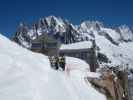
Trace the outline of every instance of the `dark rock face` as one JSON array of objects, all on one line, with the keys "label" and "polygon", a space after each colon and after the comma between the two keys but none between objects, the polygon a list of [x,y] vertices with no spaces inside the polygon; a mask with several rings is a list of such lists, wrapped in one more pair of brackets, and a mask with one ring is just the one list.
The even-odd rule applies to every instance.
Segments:
[{"label": "dark rock face", "polygon": [[[24,42],[27,42],[27,45],[30,45],[30,40],[31,42],[30,36],[27,34],[29,30],[28,26],[24,23],[20,23],[19,27],[18,27],[17,31],[13,37],[13,40],[24,47],[25,47],[27,46],[22,43]],[[27,48],[28,48],[29,47],[27,47]]]},{"label": "dark rock face", "polygon": [[101,53],[98,53],[97,60],[100,62],[108,63],[109,61],[110,60],[106,57],[107,56]]}]

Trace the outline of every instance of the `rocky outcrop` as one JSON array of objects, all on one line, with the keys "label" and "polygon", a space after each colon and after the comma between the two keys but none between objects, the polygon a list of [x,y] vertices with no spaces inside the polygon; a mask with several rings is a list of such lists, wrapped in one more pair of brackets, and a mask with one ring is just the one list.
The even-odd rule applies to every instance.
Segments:
[{"label": "rocky outcrop", "polygon": [[96,78],[86,77],[85,80],[90,82],[96,89],[106,95],[107,99],[108,100],[131,100],[129,94],[130,94],[128,90],[129,90],[129,89],[128,85],[129,87],[128,79],[127,75],[128,75],[126,71],[115,70],[117,69],[115,68],[109,68],[109,70],[106,66],[105,68],[100,69],[101,76],[100,78]]}]

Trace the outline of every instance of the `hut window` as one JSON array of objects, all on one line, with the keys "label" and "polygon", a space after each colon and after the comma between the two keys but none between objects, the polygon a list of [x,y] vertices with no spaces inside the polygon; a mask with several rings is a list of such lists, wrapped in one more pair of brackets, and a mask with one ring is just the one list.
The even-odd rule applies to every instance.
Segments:
[{"label": "hut window", "polygon": [[78,59],[79,55],[80,54],[75,53],[75,57],[77,57]]},{"label": "hut window", "polygon": [[51,48],[56,47],[57,47],[57,43],[47,43],[47,47]]},{"label": "hut window", "polygon": [[32,48],[41,48],[42,47],[41,43],[33,43],[32,46]]},{"label": "hut window", "polygon": [[88,53],[86,53],[87,57],[89,57],[91,55]]}]

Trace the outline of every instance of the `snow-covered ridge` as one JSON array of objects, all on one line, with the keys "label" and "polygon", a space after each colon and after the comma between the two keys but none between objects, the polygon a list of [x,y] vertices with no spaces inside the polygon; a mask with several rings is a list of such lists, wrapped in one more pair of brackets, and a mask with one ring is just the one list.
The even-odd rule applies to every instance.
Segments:
[{"label": "snow-covered ridge", "polygon": [[56,100],[91,100],[106,100],[105,96],[100,93],[93,88],[89,83],[87,85],[84,80],[85,79],[83,79],[86,74],[89,74],[89,76],[94,76],[98,77],[99,75],[98,74],[90,73],[86,73],[86,68],[89,68],[88,64],[81,60],[76,58],[67,57],[66,59],[67,63],[67,67],[68,67],[74,70],[72,70],[68,73],[53,70],[50,66],[49,61],[47,56],[31,52],[10,41],[10,40],[0,34],[0,86],[0,99],[3,100],[55,100],[56,97]]}]

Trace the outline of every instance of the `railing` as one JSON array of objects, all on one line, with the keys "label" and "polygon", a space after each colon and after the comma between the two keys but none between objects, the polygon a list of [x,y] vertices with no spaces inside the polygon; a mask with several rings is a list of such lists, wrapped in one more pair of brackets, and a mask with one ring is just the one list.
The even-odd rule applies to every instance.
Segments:
[{"label": "railing", "polygon": [[129,78],[128,76],[129,85],[130,93],[131,97],[131,100],[133,100],[133,74],[130,74]]}]

